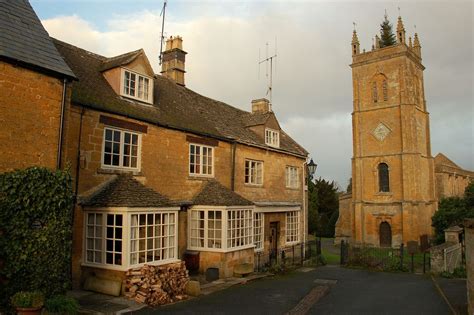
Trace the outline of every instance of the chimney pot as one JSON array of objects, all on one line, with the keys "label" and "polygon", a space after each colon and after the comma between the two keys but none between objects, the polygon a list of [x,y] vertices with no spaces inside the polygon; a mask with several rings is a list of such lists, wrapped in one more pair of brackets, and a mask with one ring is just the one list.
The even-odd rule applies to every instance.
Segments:
[{"label": "chimney pot", "polygon": [[252,100],[252,113],[265,113],[270,111],[270,103],[268,99],[264,98],[260,99]]},{"label": "chimney pot", "polygon": [[161,74],[166,77],[171,79],[180,85],[185,86],[185,80],[184,76],[185,72],[185,55],[187,54],[182,48],[182,38],[179,36],[171,36],[166,42],[166,49],[163,53],[162,60],[162,67]]}]

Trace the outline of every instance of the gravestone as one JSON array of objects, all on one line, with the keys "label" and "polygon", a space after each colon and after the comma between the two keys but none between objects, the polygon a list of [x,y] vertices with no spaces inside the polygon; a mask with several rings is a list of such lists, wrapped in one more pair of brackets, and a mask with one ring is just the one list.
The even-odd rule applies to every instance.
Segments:
[{"label": "gravestone", "polygon": [[424,252],[425,251],[430,247],[429,244],[429,242],[428,235],[425,234],[420,236],[420,251]]},{"label": "gravestone", "polygon": [[408,252],[410,255],[414,254],[418,252],[418,242],[416,241],[408,241],[407,244],[407,248]]}]

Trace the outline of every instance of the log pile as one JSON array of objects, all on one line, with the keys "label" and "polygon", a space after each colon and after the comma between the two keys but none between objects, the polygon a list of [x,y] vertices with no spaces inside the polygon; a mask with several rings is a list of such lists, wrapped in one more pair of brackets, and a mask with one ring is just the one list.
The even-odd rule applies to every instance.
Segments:
[{"label": "log pile", "polygon": [[152,306],[156,306],[170,303],[188,298],[185,294],[185,289],[189,279],[189,275],[184,262],[179,262],[161,266],[155,266],[145,265],[142,267],[131,269],[126,272],[126,278],[124,281],[125,291],[124,295],[129,298],[134,300],[139,303],[145,303]]}]

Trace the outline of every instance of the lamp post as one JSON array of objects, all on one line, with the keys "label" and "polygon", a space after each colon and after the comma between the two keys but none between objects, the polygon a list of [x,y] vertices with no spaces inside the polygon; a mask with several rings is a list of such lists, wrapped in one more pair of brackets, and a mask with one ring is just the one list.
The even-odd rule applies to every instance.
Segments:
[{"label": "lamp post", "polygon": [[308,181],[312,178],[315,173],[317,168],[317,164],[315,163],[314,162],[312,158],[308,164],[307,165],[309,177],[308,175]]}]

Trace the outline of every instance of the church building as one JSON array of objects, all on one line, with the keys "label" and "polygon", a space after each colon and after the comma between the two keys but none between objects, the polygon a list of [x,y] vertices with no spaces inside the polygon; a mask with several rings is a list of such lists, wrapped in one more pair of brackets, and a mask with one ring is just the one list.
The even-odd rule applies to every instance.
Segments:
[{"label": "church building", "polygon": [[[354,29],[351,46],[352,52],[353,102],[352,124],[353,129],[352,192],[340,197],[339,219],[336,225],[336,244],[342,240],[357,244],[367,244],[384,247],[398,246],[409,241],[419,241],[424,234],[428,237],[432,234],[431,219],[436,210],[439,196],[450,195],[444,183],[437,183],[450,176],[446,171],[446,167],[436,166],[436,162],[431,153],[429,115],[425,98],[422,60],[420,40],[417,34],[407,40],[402,20],[399,16],[396,31],[396,43],[382,48],[377,35],[371,51],[361,51],[357,34]],[[473,172],[460,170],[449,179],[458,183],[449,185],[462,193],[464,188],[473,177]],[[438,159],[445,164],[450,159]],[[451,174],[455,168],[450,167]]]}]

